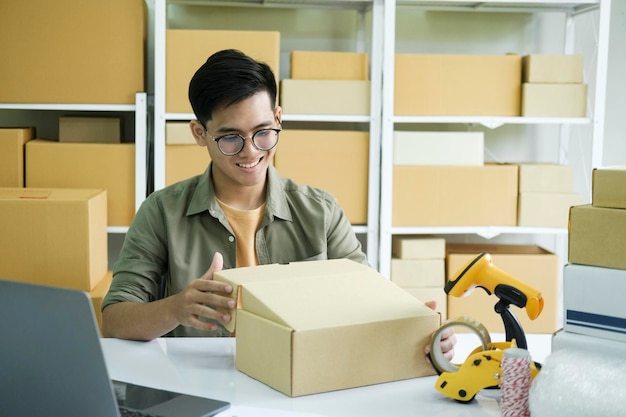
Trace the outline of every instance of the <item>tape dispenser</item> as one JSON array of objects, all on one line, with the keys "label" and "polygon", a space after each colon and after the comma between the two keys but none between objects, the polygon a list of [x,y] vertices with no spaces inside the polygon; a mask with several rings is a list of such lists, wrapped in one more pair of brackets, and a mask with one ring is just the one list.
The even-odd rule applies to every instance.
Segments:
[{"label": "tape dispenser", "polygon": [[[532,320],[536,319],[541,313],[544,303],[540,292],[494,266],[490,253],[481,253],[466,263],[445,286],[446,293],[456,297],[468,296],[476,287],[483,288],[489,295],[493,294],[499,297],[494,309],[501,317],[505,328],[506,342],[492,342],[488,330],[480,322],[468,317],[462,317],[449,320],[440,327],[433,335],[429,357],[434,367],[440,375],[434,387],[441,393],[460,402],[470,402],[481,389],[497,388],[500,382],[501,374],[500,367],[504,350],[513,347],[527,349],[526,337],[519,322],[509,307],[512,304],[520,308],[525,308],[528,316]],[[458,326],[465,327],[476,333],[482,344],[473,350],[462,365],[451,364],[441,353],[441,335],[448,328]],[[541,368],[540,364],[531,361],[531,378],[535,377]]]}]

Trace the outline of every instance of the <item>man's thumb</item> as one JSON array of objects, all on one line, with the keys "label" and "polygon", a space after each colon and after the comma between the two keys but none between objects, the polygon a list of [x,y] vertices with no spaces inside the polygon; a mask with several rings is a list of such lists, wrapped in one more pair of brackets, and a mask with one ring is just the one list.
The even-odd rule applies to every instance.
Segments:
[{"label": "man's thumb", "polygon": [[220,252],[216,252],[214,255],[212,262],[209,268],[202,278],[212,280],[213,278],[214,273],[222,270],[223,268],[223,257]]}]

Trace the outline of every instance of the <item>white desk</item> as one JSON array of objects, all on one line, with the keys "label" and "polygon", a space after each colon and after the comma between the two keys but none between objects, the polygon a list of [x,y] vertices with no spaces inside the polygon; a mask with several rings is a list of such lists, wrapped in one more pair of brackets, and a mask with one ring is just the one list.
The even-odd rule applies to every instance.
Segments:
[{"label": "white desk", "polygon": [[[113,339],[101,339],[109,374],[112,379],[228,401],[235,405],[284,410],[293,412],[314,413],[330,417],[366,417],[370,416],[403,417],[429,416],[434,417],[463,417],[500,416],[498,390],[486,390],[479,394],[474,401],[468,404],[459,403],[444,396],[434,389],[435,376],[428,377],[313,395],[291,398],[236,370],[234,363],[235,340],[228,338],[163,338],[148,342],[136,342]],[[541,362],[549,352],[550,335],[528,335],[529,350],[534,360]],[[474,341],[459,334],[458,352],[469,346],[474,347]]]}]

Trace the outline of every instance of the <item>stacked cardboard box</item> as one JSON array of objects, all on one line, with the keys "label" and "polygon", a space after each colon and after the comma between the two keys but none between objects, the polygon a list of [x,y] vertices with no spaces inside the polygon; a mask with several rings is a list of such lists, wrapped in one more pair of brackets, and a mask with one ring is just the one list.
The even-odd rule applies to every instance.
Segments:
[{"label": "stacked cardboard box", "polygon": [[444,290],[445,278],[445,239],[428,236],[394,236],[392,242],[391,281],[422,301],[437,301],[436,311],[439,312],[443,322],[447,317],[447,298]]},{"label": "stacked cardboard box", "polygon": [[105,190],[95,189],[5,188],[0,188],[0,246],[2,254],[0,265],[0,276],[6,279],[82,290],[90,293],[98,318],[99,316],[99,304],[110,283],[110,274],[107,270],[107,232],[106,228],[107,194]]},{"label": "stacked cardboard box", "polygon": [[[485,252],[491,254],[494,266],[539,291],[544,299],[544,309],[536,320],[530,320],[525,310],[512,306],[511,310],[517,318],[526,333],[553,333],[558,327],[559,295],[558,287],[559,269],[559,261],[558,256],[538,246],[532,245],[491,245],[469,244],[449,244],[447,246],[447,280],[452,280],[465,264],[479,254]],[[448,296],[448,317],[453,318],[461,316],[468,316],[477,320],[486,326],[490,332],[499,333],[504,333],[504,327],[501,317],[494,310],[494,306],[500,300],[497,296],[489,294],[481,288],[475,288],[471,293],[461,298]]]},{"label": "stacked cardboard box", "polygon": [[533,117],[586,117],[587,85],[583,83],[583,55],[524,55],[522,63],[523,68],[522,73],[522,116]]},{"label": "stacked cardboard box", "polygon": [[188,122],[166,122],[165,138],[166,142],[165,151],[165,185],[170,185],[177,182],[202,173],[206,170],[211,159],[209,154],[206,148],[198,146],[192,133]]},{"label": "stacked cardboard box", "polygon": [[280,104],[286,114],[325,114],[348,115],[370,115],[370,86],[368,66],[368,54],[364,53],[308,51],[292,51],[291,58],[290,78],[281,80]]},{"label": "stacked cardboard box", "polygon": [[626,290],[626,242],[624,238],[626,234],[626,167],[606,167],[593,170],[592,204],[571,207],[569,229],[569,262],[564,269],[564,331],[573,333],[626,342],[626,314],[623,308],[623,295]]},{"label": "stacked cardboard box", "polygon": [[25,183],[25,144],[35,137],[35,129],[31,127],[25,127],[23,128],[0,128],[0,187],[23,187]]},{"label": "stacked cardboard box", "polygon": [[518,187],[519,191],[518,206],[518,226],[545,227],[557,227],[566,228],[568,224],[569,207],[582,204],[584,198],[580,195],[572,192],[572,170],[570,166],[554,164],[536,164],[519,164],[519,182]]}]

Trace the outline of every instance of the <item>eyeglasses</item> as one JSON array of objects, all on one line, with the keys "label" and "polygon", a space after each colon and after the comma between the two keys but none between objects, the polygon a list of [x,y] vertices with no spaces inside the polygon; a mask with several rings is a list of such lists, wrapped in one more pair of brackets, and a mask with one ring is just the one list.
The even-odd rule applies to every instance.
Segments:
[{"label": "eyeglasses", "polygon": [[[238,134],[228,134],[212,139],[216,142],[220,152],[227,156],[233,156],[239,153],[243,149],[246,137]],[[277,129],[271,128],[269,129],[262,129],[254,133],[251,138],[253,145],[258,149],[262,151],[269,151],[277,145],[279,133],[282,129]]]}]

